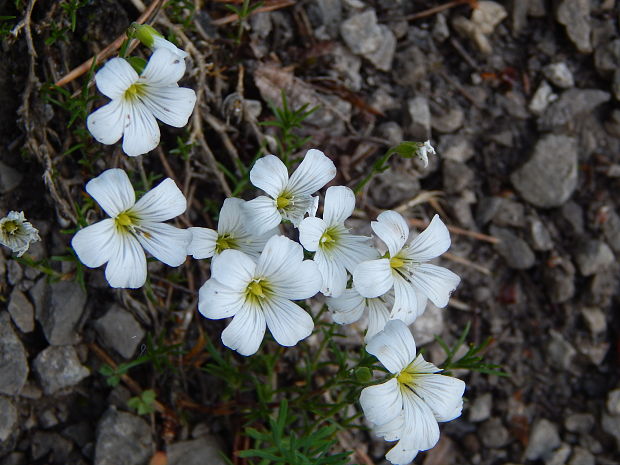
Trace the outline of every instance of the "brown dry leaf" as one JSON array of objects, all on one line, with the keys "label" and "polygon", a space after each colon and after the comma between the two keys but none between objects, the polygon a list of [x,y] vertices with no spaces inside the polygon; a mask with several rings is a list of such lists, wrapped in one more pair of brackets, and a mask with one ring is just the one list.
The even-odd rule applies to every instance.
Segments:
[{"label": "brown dry leaf", "polygon": [[167,465],[168,461],[166,452],[161,451],[157,451],[152,457],[149,462],[149,465]]}]

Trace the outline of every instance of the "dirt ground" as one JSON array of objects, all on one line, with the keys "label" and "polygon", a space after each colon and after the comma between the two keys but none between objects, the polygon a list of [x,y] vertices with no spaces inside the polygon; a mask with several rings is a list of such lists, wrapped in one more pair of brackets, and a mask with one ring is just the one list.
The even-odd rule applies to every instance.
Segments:
[{"label": "dirt ground", "polygon": [[[192,369],[162,373],[142,367],[113,389],[97,371],[102,364],[128,362],[148,352],[147,336],[191,352],[204,332],[217,342],[222,325],[206,321],[196,312],[197,290],[209,275],[207,262],[189,262],[174,271],[150,262],[151,285],[148,290],[122,291],[109,289],[101,271],[78,267],[68,245],[77,224],[98,219],[83,189],[87,181],[109,167],[123,167],[143,186],[171,176],[188,198],[190,207],[177,224],[212,227],[223,199],[231,195],[252,196],[245,171],[259,151],[274,152],[275,128],[259,124],[274,118],[269,104],[279,104],[283,90],[292,108],[320,106],[296,133],[327,154],[339,169],[334,183],[354,186],[388,148],[404,140],[431,140],[437,151],[426,169],[417,160],[391,159],[391,168],[373,179],[360,195],[356,224],[375,218],[380,210],[396,209],[409,218],[427,221],[437,212],[452,229],[452,249],[440,262],[463,277],[447,309],[430,308],[416,325],[451,342],[470,321],[472,343],[493,337],[484,359],[501,366],[509,378],[462,372],[467,388],[463,417],[442,427],[441,443],[415,460],[424,464],[483,464],[608,465],[620,463],[620,299],[618,289],[620,242],[620,7],[615,0],[398,1],[326,0],[266,0],[241,24],[222,1],[154,0],[153,5],[115,0],[0,1],[3,34],[0,75],[0,214],[22,209],[43,238],[28,253],[37,266],[16,262],[3,247],[0,263],[0,465],[71,464],[108,464],[102,451],[125,446],[114,432],[125,430],[135,445],[124,459],[128,465],[145,463],[168,445],[168,463],[219,463],[218,449],[239,465],[238,424],[194,405],[214,406],[213,379],[198,368],[203,360],[193,352]],[[53,85],[94,55],[112,57],[105,49],[146,11],[146,21],[170,35],[188,52],[188,71],[180,84],[197,90],[198,102],[187,129],[162,127],[162,144],[149,154],[130,160],[119,147],[98,145],[84,128],[86,115],[106,101],[87,80],[88,69],[59,89]],[[173,428],[161,411],[141,418],[126,405],[135,392],[131,383],[158,390],[158,397],[184,419]],[[386,444],[357,429],[348,439],[356,453],[352,463],[383,464]],[[431,336],[424,345],[431,358],[442,352]],[[142,336],[129,342],[124,328]]]}]

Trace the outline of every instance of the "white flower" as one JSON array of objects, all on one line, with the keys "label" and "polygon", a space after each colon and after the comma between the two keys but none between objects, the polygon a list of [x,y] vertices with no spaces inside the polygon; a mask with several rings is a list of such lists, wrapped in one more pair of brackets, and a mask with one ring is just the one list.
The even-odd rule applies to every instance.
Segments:
[{"label": "white flower", "polygon": [[0,244],[8,247],[20,257],[28,250],[31,242],[40,241],[37,229],[33,227],[31,223],[27,221],[23,212],[10,211],[6,217],[0,219]]},{"label": "white flower", "polygon": [[385,329],[377,334],[367,346],[367,351],[376,357],[394,376],[387,382],[364,388],[361,393],[360,402],[365,415],[374,426],[375,433],[387,441],[399,441],[385,456],[392,464],[403,465],[410,463],[419,451],[427,450],[435,446],[439,439],[439,431],[438,422],[447,422],[461,415],[462,407],[462,397],[466,384],[459,379],[439,374],[440,369],[427,361],[420,355],[416,356],[416,348],[413,336],[405,324],[400,319],[386,322]]},{"label": "white flower", "polygon": [[[407,242],[409,235],[409,228],[403,217],[395,211],[385,211],[370,225],[375,233],[387,246],[388,252],[385,258],[360,263],[353,272],[354,287],[363,297],[379,297],[393,287],[395,292],[395,301],[393,313],[407,313],[417,308],[414,319],[422,313],[425,308],[418,308],[419,293],[423,294],[438,307],[443,308],[448,304],[450,293],[459,285],[460,277],[447,269],[426,262],[444,253],[450,246],[450,238],[448,230],[436,214],[428,227],[411,241]],[[409,322],[407,317],[402,317],[404,321]]]},{"label": "white flower", "polygon": [[255,229],[258,234],[274,228],[284,219],[289,220],[296,228],[306,213],[312,211],[315,201],[312,195],[337,175],[334,163],[320,151],[315,149],[309,149],[303,160],[289,179],[288,171],[283,162],[274,155],[268,155],[258,160],[250,171],[250,179],[253,185],[265,191],[270,197],[260,196],[246,203],[246,210],[251,219]]},{"label": "white flower", "polygon": [[82,263],[88,267],[95,268],[107,263],[105,274],[110,286],[117,288],[139,288],[145,283],[147,270],[145,254],[143,248],[156,258],[169,266],[179,266],[185,261],[191,237],[191,231],[177,228],[163,222],[182,214],[186,208],[186,200],[172,179],[168,178],[144,195],[136,202],[133,188],[125,171],[118,169],[109,169],[87,183],[86,190],[110,217],[78,231],[72,240],[72,245]]},{"label": "white flower", "polygon": [[371,245],[371,238],[351,234],[344,224],[345,220],[351,216],[355,206],[355,195],[350,188],[343,186],[332,186],[327,189],[324,204],[323,219],[316,217],[306,217],[299,226],[299,240],[306,250],[315,252],[314,259],[323,277],[323,285],[321,291],[324,295],[336,297],[340,296],[346,288],[348,277],[347,270],[352,273],[354,269],[360,262],[380,257],[378,253]]},{"label": "white flower", "polygon": [[425,167],[429,166],[428,165],[428,154],[436,154],[435,150],[430,143],[430,140],[427,140],[420,146],[416,154],[422,161]]},{"label": "white flower", "polygon": [[417,314],[416,309],[424,309],[426,305],[427,301],[426,297],[420,293],[417,294],[418,300],[416,307],[411,311],[403,311],[396,313],[392,311],[394,307],[394,293],[392,289],[380,297],[370,298],[366,298],[362,296],[354,289],[347,289],[338,297],[331,297],[326,299],[326,304],[332,313],[332,317],[335,322],[339,324],[350,324],[360,320],[367,308],[368,324],[364,340],[368,342],[380,331],[384,329],[385,325],[389,320],[398,319],[409,325],[414,321]]},{"label": "white flower", "polygon": [[98,90],[113,100],[87,117],[87,127],[96,140],[104,144],[114,144],[123,136],[123,150],[127,155],[136,156],[149,152],[159,144],[160,132],[156,118],[166,124],[176,127],[182,127],[186,125],[195,105],[196,95],[192,89],[178,87],[177,82],[185,73],[185,63],[183,59],[163,47],[154,52],[141,75],[137,73],[127,60],[120,58],[111,58],[96,74],[95,79]]},{"label": "white flower", "polygon": [[267,243],[256,263],[249,256],[237,250],[227,249],[213,259],[211,269],[212,277],[200,288],[198,309],[206,318],[217,319],[233,317],[232,321],[221,334],[223,344],[245,356],[254,354],[258,349],[264,336],[265,328],[268,327],[275,340],[283,346],[293,346],[311,334],[314,326],[312,318],[308,313],[291,301],[310,298],[319,291],[322,280],[316,264],[312,261],[303,259],[303,250],[300,245],[283,236],[273,236]]},{"label": "white flower", "polygon": [[269,238],[277,233],[277,229],[272,229],[261,235],[254,235],[246,223],[246,213],[244,208],[245,200],[232,197],[225,200],[220,212],[217,231],[208,228],[194,227],[188,228],[192,233],[192,241],[187,252],[196,259],[209,258],[220,254],[223,250],[230,249],[239,250],[255,258],[260,254]]}]

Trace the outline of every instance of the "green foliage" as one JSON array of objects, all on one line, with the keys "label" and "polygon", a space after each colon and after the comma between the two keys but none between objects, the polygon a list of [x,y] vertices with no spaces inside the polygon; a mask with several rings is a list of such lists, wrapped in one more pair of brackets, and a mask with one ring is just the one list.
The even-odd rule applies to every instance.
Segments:
[{"label": "green foliage", "polygon": [[128,373],[131,368],[145,364],[152,364],[155,371],[160,373],[165,370],[174,368],[170,361],[170,356],[181,355],[185,352],[180,348],[181,344],[169,345],[163,344],[163,333],[155,341],[150,334],[147,334],[145,348],[145,353],[132,361],[120,364],[115,368],[108,365],[104,365],[100,368],[99,373],[106,377],[106,383],[113,387],[119,384],[122,376]]},{"label": "green foliage", "polygon": [[195,145],[195,142],[189,142],[189,138],[185,139],[177,135],[176,140],[177,146],[169,151],[170,154],[176,155],[185,161],[189,160],[191,156],[193,149]]},{"label": "green foliage", "polygon": [[75,31],[77,19],[77,13],[79,9],[87,5],[91,0],[67,0],[61,3],[61,7],[65,13],[69,18],[70,23],[70,27],[71,33]]},{"label": "green foliage", "polygon": [[450,348],[442,338],[435,336],[435,338],[445,352],[447,358],[441,366],[445,374],[450,374],[451,370],[460,369],[466,369],[486,374],[498,376],[509,376],[507,373],[502,371],[500,365],[485,363],[482,356],[493,340],[491,336],[479,345],[469,344],[467,352],[456,360],[455,358],[459,350],[463,345],[470,331],[471,323],[468,322],[455,344]]},{"label": "green foliage", "polygon": [[5,38],[9,36],[16,23],[15,22],[16,16],[12,15],[0,15],[0,38]]},{"label": "green foliage", "polygon": [[[58,256],[52,256],[48,259],[34,260],[30,255],[26,254],[20,257],[15,257],[14,260],[24,266],[27,266],[35,269],[45,274],[51,283],[72,279],[79,283],[82,289],[86,290],[84,274],[84,267],[71,248],[67,248],[68,252],[66,255]],[[71,274],[62,273],[56,270],[51,266],[50,262],[71,262],[76,264],[75,273]]]},{"label": "green foliage", "polygon": [[146,390],[142,392],[140,396],[133,397],[128,400],[127,404],[129,408],[136,410],[139,415],[144,415],[152,413],[155,411],[155,407],[156,395],[155,391],[151,390]]},{"label": "green foliage", "polygon": [[186,30],[190,30],[193,26],[193,20],[195,13],[195,4],[193,0],[169,0],[165,5],[166,13],[172,22],[181,25]]},{"label": "green foliage", "polygon": [[335,435],[338,429],[335,425],[321,427],[308,434],[300,435],[296,434],[294,426],[299,418],[289,412],[287,400],[283,399],[280,403],[277,419],[270,417],[268,421],[268,428],[262,431],[254,428],[246,428],[246,434],[254,440],[257,448],[241,451],[238,455],[243,458],[260,458],[259,465],[281,464],[286,465],[344,465],[349,463],[348,458],[352,453],[344,453],[330,454],[329,452],[336,443]]},{"label": "green foliage", "polygon": [[243,37],[243,32],[247,25],[247,20],[251,13],[262,5],[262,2],[257,2],[253,4],[250,4],[250,0],[243,0],[242,6],[238,7],[234,5],[226,4],[224,6],[238,16],[237,22],[238,26],[236,40],[237,45],[240,45]]},{"label": "green foliage", "polygon": [[294,130],[300,128],[305,120],[313,113],[318,110],[319,106],[308,109],[309,105],[305,104],[295,110],[289,107],[288,100],[283,90],[281,93],[282,102],[282,106],[278,107],[270,103],[270,107],[275,116],[276,120],[261,122],[261,125],[277,127],[279,130],[279,136],[277,139],[278,149],[278,153],[280,157],[288,167],[290,163],[290,157],[293,153],[301,148],[309,141],[309,137],[303,138],[297,135]]}]

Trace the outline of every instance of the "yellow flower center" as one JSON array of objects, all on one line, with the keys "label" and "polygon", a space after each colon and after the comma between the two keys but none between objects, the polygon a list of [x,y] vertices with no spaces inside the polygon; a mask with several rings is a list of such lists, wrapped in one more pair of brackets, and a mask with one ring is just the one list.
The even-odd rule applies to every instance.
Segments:
[{"label": "yellow flower center", "polygon": [[262,300],[266,298],[272,293],[271,288],[268,282],[263,279],[256,279],[251,282],[248,285],[245,292],[246,301],[248,301],[253,304],[259,304]]},{"label": "yellow flower center", "polygon": [[233,249],[237,248],[237,243],[229,234],[225,234],[217,237],[215,248],[217,254],[218,254],[227,249]]},{"label": "yellow flower center", "polygon": [[248,293],[256,297],[263,298],[265,297],[263,286],[257,281],[253,281],[248,287]]},{"label": "yellow flower center", "polygon": [[[129,210],[118,214],[115,219],[115,225],[118,231],[123,233],[130,231],[134,233],[138,232],[136,228],[138,227],[137,221],[137,217]],[[150,238],[150,235],[144,231],[143,235],[148,238]]]},{"label": "yellow flower center", "polygon": [[291,204],[291,199],[285,196],[286,195],[280,195],[276,200],[276,205],[278,209],[282,209],[287,207],[287,206]]},{"label": "yellow flower center", "polygon": [[124,98],[127,100],[131,101],[135,100],[139,97],[145,95],[145,85],[141,83],[134,83],[125,91]]},{"label": "yellow flower center", "polygon": [[2,228],[4,232],[11,235],[16,232],[19,228],[18,222],[10,220],[8,221],[7,221],[2,224]]},{"label": "yellow flower center", "polygon": [[393,257],[391,258],[390,259],[390,266],[395,269],[398,268],[403,267],[405,263],[404,260],[398,257]]},{"label": "yellow flower center", "polygon": [[414,384],[414,380],[416,376],[414,373],[408,372],[406,368],[397,376],[397,380],[400,385],[412,385]]}]

